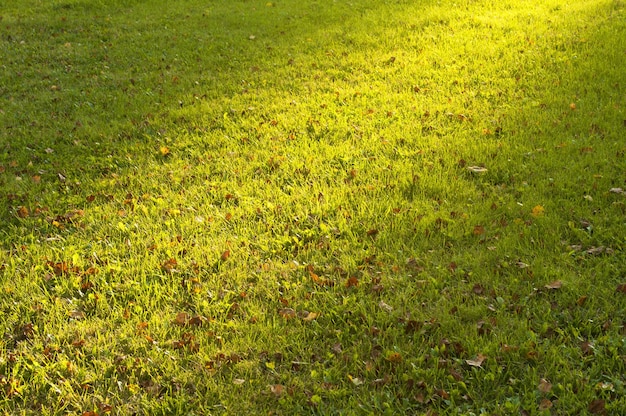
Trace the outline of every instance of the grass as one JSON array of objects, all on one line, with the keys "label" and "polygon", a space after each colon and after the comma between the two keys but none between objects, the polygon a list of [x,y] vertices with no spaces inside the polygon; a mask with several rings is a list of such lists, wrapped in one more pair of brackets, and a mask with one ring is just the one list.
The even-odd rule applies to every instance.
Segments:
[{"label": "grass", "polygon": [[0,304],[3,333],[0,339],[0,410],[6,414],[618,414],[626,409],[626,231],[624,190],[626,183],[626,4],[620,0],[472,1],[354,1],[316,2],[239,0],[226,2],[18,1],[0,7]]}]

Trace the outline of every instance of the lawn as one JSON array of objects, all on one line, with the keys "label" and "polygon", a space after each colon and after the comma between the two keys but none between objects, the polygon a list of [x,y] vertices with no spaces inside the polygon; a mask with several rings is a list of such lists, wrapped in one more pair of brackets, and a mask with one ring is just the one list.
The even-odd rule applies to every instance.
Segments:
[{"label": "lawn", "polygon": [[307,1],[15,0],[0,8],[0,414],[76,415],[401,414],[529,415],[620,414],[626,410],[626,3],[621,0],[397,0]]}]

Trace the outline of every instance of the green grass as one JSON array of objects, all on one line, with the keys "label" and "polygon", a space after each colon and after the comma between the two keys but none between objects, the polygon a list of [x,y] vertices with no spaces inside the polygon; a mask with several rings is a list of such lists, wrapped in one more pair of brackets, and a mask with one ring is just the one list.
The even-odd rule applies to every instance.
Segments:
[{"label": "green grass", "polygon": [[0,412],[7,414],[557,414],[620,414],[626,408],[626,199],[626,91],[626,3],[620,0],[472,1],[221,1],[18,1],[0,7],[0,353]]}]

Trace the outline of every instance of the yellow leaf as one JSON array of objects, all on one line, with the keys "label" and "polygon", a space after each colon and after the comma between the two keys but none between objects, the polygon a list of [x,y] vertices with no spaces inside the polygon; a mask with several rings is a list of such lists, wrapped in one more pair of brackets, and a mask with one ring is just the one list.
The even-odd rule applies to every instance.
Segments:
[{"label": "yellow leaf", "polygon": [[309,312],[303,319],[303,321],[309,322],[315,320],[319,315],[319,313],[315,312]]},{"label": "yellow leaf", "polygon": [[166,156],[170,154],[171,152],[169,148],[165,146],[161,146],[159,150],[162,156]]},{"label": "yellow leaf", "polygon": [[531,215],[535,217],[539,217],[543,215],[545,210],[543,206],[539,205],[536,205],[532,210]]}]

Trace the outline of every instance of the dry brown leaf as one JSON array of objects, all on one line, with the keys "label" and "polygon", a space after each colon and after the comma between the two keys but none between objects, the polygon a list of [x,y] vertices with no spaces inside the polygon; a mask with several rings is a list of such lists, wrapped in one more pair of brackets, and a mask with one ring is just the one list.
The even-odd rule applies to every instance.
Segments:
[{"label": "dry brown leaf", "polygon": [[553,407],[553,403],[549,400],[544,398],[545,399],[542,399],[539,405],[539,410],[541,411],[549,409]]},{"label": "dry brown leaf", "polygon": [[279,313],[282,317],[286,319],[295,318],[297,315],[294,309],[290,308],[281,308],[279,311]]},{"label": "dry brown leaf", "polygon": [[605,401],[602,399],[595,399],[590,403],[588,407],[588,411],[592,414],[597,415],[605,415],[607,414],[605,405]]},{"label": "dry brown leaf", "polygon": [[562,286],[562,282],[559,280],[552,282],[544,286],[546,289],[553,290],[560,289]]},{"label": "dry brown leaf", "polygon": [[191,318],[189,314],[185,312],[181,312],[176,315],[176,316],[173,323],[179,326],[186,326],[189,322]]},{"label": "dry brown leaf", "polygon": [[283,394],[285,389],[283,385],[279,384],[275,384],[269,386],[272,393],[277,396],[281,396]]},{"label": "dry brown leaf", "polygon": [[477,359],[471,360],[466,360],[466,363],[471,366],[474,367],[481,367],[483,362],[484,362],[487,357],[480,353],[479,353],[476,358]]},{"label": "dry brown leaf", "polygon": [[74,319],[79,320],[83,319],[85,316],[83,312],[78,310],[73,310],[68,313],[70,317]]},{"label": "dry brown leaf", "polygon": [[538,390],[542,393],[548,393],[550,392],[552,388],[552,384],[548,381],[546,379],[542,378],[539,383],[538,388]]}]

